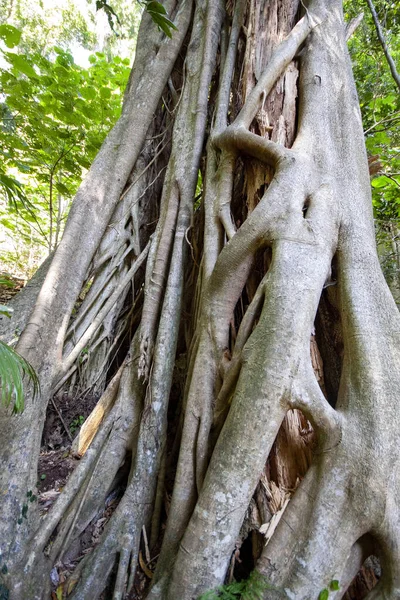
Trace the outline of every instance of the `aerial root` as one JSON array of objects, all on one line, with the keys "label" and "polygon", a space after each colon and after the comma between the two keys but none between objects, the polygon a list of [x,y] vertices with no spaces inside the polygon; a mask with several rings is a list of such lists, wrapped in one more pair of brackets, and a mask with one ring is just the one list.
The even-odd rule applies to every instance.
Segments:
[{"label": "aerial root", "polygon": [[113,600],[122,600],[125,594],[125,591],[129,592],[129,589],[126,590],[127,581],[128,577],[128,571],[130,563],[131,554],[131,550],[128,546],[123,547],[120,552],[119,558],[117,575],[113,593]]},{"label": "aerial root", "polygon": [[145,261],[149,252],[150,246],[150,241],[145,248],[137,258],[131,267],[123,277],[91,323],[85,332],[75,346],[64,360],[59,372],[56,376],[56,380],[62,378],[75,362],[86,345],[97,331],[110,311],[113,307],[127,286],[132,280],[135,274]]},{"label": "aerial root", "polygon": [[301,410],[314,427],[321,450],[326,451],[338,445],[341,439],[342,431],[341,419],[339,413],[331,407],[324,396],[312,370],[311,365],[307,364],[304,370],[304,375],[300,373],[300,378],[295,380],[291,391],[290,408]]},{"label": "aerial root", "polygon": [[225,352],[222,358],[220,368],[223,382],[216,401],[213,420],[213,437],[214,441],[210,445],[213,447],[229,411],[230,401],[232,397],[239,377],[242,364],[242,353],[245,345],[261,312],[265,296],[265,287],[267,279],[266,274],[258,287],[256,293],[244,315],[238,331],[232,357],[229,361]]}]

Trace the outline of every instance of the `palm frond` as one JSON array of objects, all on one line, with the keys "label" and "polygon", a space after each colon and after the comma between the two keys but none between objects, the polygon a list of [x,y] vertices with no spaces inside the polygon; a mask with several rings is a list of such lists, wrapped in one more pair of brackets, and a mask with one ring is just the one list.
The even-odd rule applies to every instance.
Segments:
[{"label": "palm frond", "polygon": [[13,401],[13,413],[21,413],[24,409],[24,394],[23,379],[25,375],[32,381],[33,387],[33,395],[36,396],[39,391],[39,381],[35,371],[31,365],[21,356],[5,343],[0,340],[0,391],[1,401],[5,406],[9,406]]}]

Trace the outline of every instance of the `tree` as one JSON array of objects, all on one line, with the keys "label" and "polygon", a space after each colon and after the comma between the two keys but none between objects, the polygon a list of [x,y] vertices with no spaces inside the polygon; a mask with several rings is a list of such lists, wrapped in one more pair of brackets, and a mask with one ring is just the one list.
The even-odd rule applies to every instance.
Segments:
[{"label": "tree", "polygon": [[[381,559],[382,577],[367,599],[400,597],[399,495],[397,405],[400,384],[398,347],[399,315],[380,268],[375,243],[369,175],[359,106],[347,51],[341,1],[331,0],[252,2],[169,0],[164,6],[177,28],[168,39],[145,13],[141,24],[135,61],[125,95],[121,117],[105,141],[76,195],[60,246],[19,300],[21,307],[34,305],[16,348],[37,370],[41,387],[40,400],[27,399],[25,412],[17,417],[1,412],[1,557],[3,597],[36,599],[49,597],[49,573],[98,512],[125,463],[129,469],[124,492],[95,549],[80,562],[63,590],[74,599],[98,598],[113,575],[107,597],[127,598],[133,587],[142,531],[154,550],[160,537],[165,488],[176,469],[166,528],[149,598],[190,600],[223,583],[236,549],[255,525],[247,513],[257,511],[270,542],[259,547],[256,567],[271,582],[263,597],[324,598],[333,579],[331,597],[340,599],[367,556],[375,553]],[[84,426],[74,447],[83,457],[46,517],[38,521],[35,488],[40,440],[48,399],[85,365],[83,384],[104,390],[97,409]],[[271,521],[272,498],[286,468],[294,485],[303,477],[289,503],[287,497]],[[301,428],[316,441],[310,468],[305,450],[297,450],[294,473],[292,456]],[[292,445],[280,463],[270,451],[284,433]],[[318,359],[311,360],[310,341]],[[201,203],[195,192],[202,186]]]},{"label": "tree", "polygon": [[[14,51],[2,52],[5,62],[0,74],[1,85],[6,101],[0,105],[3,116],[3,124],[0,130],[3,163],[0,173],[0,187],[8,193],[8,202],[0,204],[0,222],[25,260],[33,252],[45,254],[45,248],[49,254],[58,244],[68,212],[69,205],[82,179],[82,172],[89,168],[100,147],[105,136],[119,116],[122,94],[129,75],[129,60],[116,57],[110,63],[101,52],[89,56],[90,66],[87,70],[76,65],[70,53],[54,47],[52,60],[32,51],[24,56]],[[18,30],[9,26],[2,26],[7,28],[6,33],[19,34]],[[11,181],[20,195],[6,185]],[[10,258],[3,255],[2,262]],[[15,254],[10,254],[15,263]],[[25,271],[30,271],[25,263]]]}]

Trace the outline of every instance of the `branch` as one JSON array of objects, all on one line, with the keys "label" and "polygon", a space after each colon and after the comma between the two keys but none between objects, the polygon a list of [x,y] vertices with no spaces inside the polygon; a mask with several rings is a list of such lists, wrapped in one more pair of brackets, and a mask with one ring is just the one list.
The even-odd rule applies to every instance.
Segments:
[{"label": "branch", "polygon": [[366,0],[371,12],[372,17],[374,22],[378,37],[391,71],[394,80],[400,91],[400,76],[397,71],[396,66],[392,57],[389,52],[388,47],[386,43],[382,28],[378,19],[378,17],[372,0]]},{"label": "branch", "polygon": [[364,136],[368,133],[373,129],[379,125],[383,123],[389,122],[396,121],[400,119],[400,111],[397,111],[394,113],[389,117],[382,119],[364,131]]}]

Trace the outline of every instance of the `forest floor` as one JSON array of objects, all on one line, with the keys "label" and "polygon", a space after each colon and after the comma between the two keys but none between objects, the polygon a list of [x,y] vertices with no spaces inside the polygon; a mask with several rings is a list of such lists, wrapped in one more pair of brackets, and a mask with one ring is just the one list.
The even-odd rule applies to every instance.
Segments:
[{"label": "forest floor", "polygon": [[[95,395],[78,396],[71,396],[64,394],[53,399],[49,404],[42,439],[42,444],[38,470],[38,500],[42,515],[46,513],[57,498],[79,460],[71,451],[71,442],[79,432],[81,426],[94,407],[98,399]],[[106,500],[104,507],[93,519],[83,534],[74,540],[60,561],[56,564],[51,573],[51,578],[53,586],[52,600],[58,600],[65,591],[64,588],[70,575],[85,555],[91,552],[99,541],[104,528],[115,510],[123,493],[128,472],[124,473],[122,467],[119,477],[120,481],[116,483]],[[134,591],[128,600],[141,600],[150,580],[152,573],[147,565],[147,561],[141,556],[140,563],[142,567],[137,569]],[[109,596],[106,589],[101,600],[108,600]]]}]

